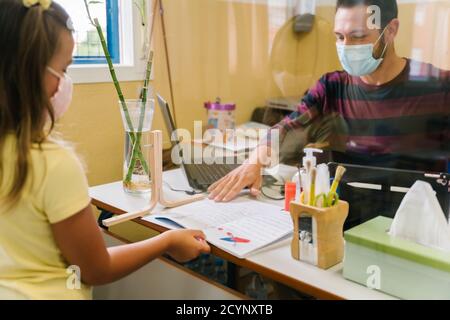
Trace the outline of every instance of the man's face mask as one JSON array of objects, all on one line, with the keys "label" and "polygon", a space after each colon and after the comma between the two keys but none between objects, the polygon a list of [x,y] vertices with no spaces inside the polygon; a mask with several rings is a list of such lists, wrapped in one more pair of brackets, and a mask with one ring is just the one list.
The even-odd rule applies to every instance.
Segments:
[{"label": "man's face mask", "polygon": [[73,87],[73,83],[71,79],[68,75],[64,75],[64,77],[58,74],[53,68],[47,67],[47,69],[50,73],[59,78],[59,84],[58,89],[54,96],[50,100],[53,107],[56,119],[60,119],[64,113],[68,110],[72,99]]},{"label": "man's face mask", "polygon": [[383,60],[387,47],[387,43],[385,46],[381,55],[380,59],[375,59],[373,56],[373,51],[375,46],[380,40],[385,33],[387,26],[383,31],[380,36],[374,44],[356,45],[345,45],[337,43],[337,50],[340,61],[343,67],[346,72],[353,76],[365,76],[370,74],[374,72],[379,66]]}]

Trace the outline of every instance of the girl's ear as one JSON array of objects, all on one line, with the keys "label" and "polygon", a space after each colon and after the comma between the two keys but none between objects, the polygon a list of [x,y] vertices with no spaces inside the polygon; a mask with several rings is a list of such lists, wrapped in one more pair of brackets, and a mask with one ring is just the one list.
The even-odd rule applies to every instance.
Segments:
[{"label": "girl's ear", "polygon": [[47,95],[49,99],[55,95],[58,89],[59,83],[59,79],[55,76],[46,70],[44,76],[44,84]]}]

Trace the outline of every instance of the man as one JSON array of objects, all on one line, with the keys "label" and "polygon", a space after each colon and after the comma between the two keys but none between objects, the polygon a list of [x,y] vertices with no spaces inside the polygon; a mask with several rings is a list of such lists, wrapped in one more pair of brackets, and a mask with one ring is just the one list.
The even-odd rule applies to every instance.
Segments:
[{"label": "man", "polygon": [[[325,74],[302,100],[298,110],[273,128],[279,130],[280,144],[285,143],[286,137],[293,133],[298,137],[296,148],[300,150],[308,143],[326,142],[330,150],[339,151],[360,163],[370,160],[382,159],[377,164],[384,165],[399,155],[413,157],[420,155],[437,152],[438,157],[448,157],[449,149],[450,71],[439,70],[431,65],[399,57],[396,53],[394,42],[399,29],[398,8],[395,0],[338,0],[335,19],[335,28],[337,51],[344,71]],[[210,198],[216,201],[229,201],[238,195],[243,188],[249,187],[252,195],[258,195],[262,180],[261,170],[266,165],[271,152],[269,133],[268,143],[259,145],[244,164],[214,184],[209,188]],[[378,9],[381,16],[381,25],[376,28],[372,27],[371,9]],[[312,129],[312,133],[304,134],[304,131]]]}]

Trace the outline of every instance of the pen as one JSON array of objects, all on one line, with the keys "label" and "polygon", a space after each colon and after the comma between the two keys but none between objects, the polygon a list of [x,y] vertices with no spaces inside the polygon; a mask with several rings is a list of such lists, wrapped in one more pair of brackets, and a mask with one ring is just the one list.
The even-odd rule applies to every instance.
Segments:
[{"label": "pen", "polygon": [[382,190],[382,186],[380,185],[365,183],[353,182],[349,182],[351,183],[347,183],[347,185],[352,187],[365,189],[376,190]]}]

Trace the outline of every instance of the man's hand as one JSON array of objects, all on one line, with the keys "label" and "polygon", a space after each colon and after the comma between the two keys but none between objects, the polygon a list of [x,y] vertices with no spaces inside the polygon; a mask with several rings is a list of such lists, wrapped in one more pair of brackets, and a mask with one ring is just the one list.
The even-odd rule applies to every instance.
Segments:
[{"label": "man's hand", "polygon": [[208,198],[217,202],[227,202],[233,199],[246,187],[250,187],[250,191],[253,196],[257,196],[260,192],[262,181],[261,168],[263,167],[259,164],[245,163],[234,170],[223,178],[211,185],[208,191],[210,194]]}]

